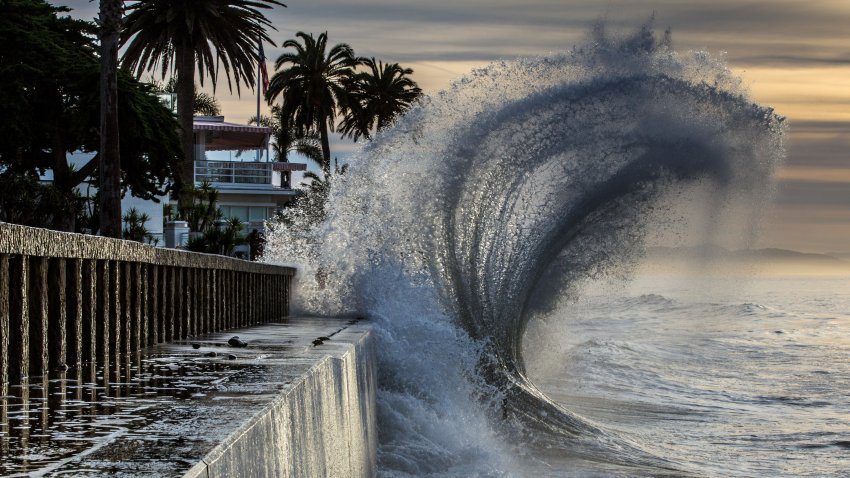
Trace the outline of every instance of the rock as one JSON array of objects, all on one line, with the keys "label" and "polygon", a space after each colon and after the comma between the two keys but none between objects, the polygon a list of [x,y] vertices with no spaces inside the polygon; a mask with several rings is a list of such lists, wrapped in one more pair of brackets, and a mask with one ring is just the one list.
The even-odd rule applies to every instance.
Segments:
[{"label": "rock", "polygon": [[218,354],[216,352],[212,351],[205,354],[206,357],[216,357]]},{"label": "rock", "polygon": [[227,358],[229,359],[227,360],[235,360],[238,358],[234,355],[232,354],[229,354]]},{"label": "rock", "polygon": [[324,340],[321,339],[323,338],[319,338],[315,340],[311,343],[315,346],[318,346],[323,344]]},{"label": "rock", "polygon": [[192,343],[191,345],[193,349],[198,349],[202,346],[198,343]]},{"label": "rock", "polygon": [[247,343],[241,340],[240,340],[238,336],[234,336],[228,340],[228,344],[232,347],[247,347],[248,345]]}]

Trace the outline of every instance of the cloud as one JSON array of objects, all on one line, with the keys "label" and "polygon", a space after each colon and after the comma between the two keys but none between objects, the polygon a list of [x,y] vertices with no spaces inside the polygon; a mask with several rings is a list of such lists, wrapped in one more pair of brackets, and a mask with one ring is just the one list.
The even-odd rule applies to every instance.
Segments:
[{"label": "cloud", "polygon": [[[347,0],[290,0],[288,9],[276,8],[266,12],[279,31],[271,35],[279,42],[299,31],[330,33],[332,40],[351,44],[356,51],[400,61],[482,61],[566,50],[583,37],[592,23],[603,18],[612,30],[634,30],[654,14],[659,30],[671,26],[677,48],[730,52],[729,59],[737,65],[779,65],[803,67],[807,65],[850,65],[846,25],[850,24],[850,5],[831,1],[801,2],[782,0],[761,0],[744,3],[732,0],[704,1],[655,0],[651,1],[611,0],[601,4],[596,0],[529,0],[521,2],[510,0],[434,0],[427,2],[416,0],[377,0],[354,2]],[[63,0],[55,3],[75,8],[74,15],[90,20],[97,15],[97,3],[86,0]]]},{"label": "cloud", "polygon": [[807,120],[798,120],[792,122],[792,131],[801,134],[809,132],[817,132],[821,133],[828,132],[850,134],[850,120],[846,121],[829,121]]},{"label": "cloud", "polygon": [[811,66],[846,66],[850,65],[850,53],[840,53],[839,56],[827,57],[822,56],[818,57],[802,55],[801,54],[793,55],[788,54],[784,55],[765,54],[758,56],[734,56],[730,57],[730,61],[747,65],[803,68]]},{"label": "cloud", "polygon": [[843,225],[850,230],[850,209],[844,208],[813,208],[790,205],[777,206],[772,211],[772,216],[771,221],[775,223],[817,225]]},{"label": "cloud", "polygon": [[821,183],[843,183],[850,184],[850,168],[822,168],[800,167],[787,167],[779,170],[777,174],[777,179],[785,181],[803,181]]},{"label": "cloud", "polygon": [[784,206],[790,205],[811,207],[815,208],[822,207],[829,209],[836,208],[850,208],[850,182],[826,182],[801,179],[786,179],[779,181],[777,193],[775,201],[777,205]]},{"label": "cloud", "polygon": [[[328,31],[332,43],[348,42],[358,54],[399,62],[415,69],[414,78],[430,93],[446,88],[453,79],[486,62],[567,50],[583,39],[592,23],[604,17],[609,29],[630,32],[645,22],[653,13],[659,30],[671,27],[676,50],[706,50],[713,53],[724,52],[731,68],[744,76],[756,101],[774,106],[778,113],[789,116],[788,158],[778,184],[776,211],[781,211],[768,232],[773,244],[805,248],[814,233],[827,235],[809,248],[846,249],[850,200],[850,184],[844,181],[850,172],[850,28],[850,3],[845,0],[747,0],[652,0],[637,2],[630,0],[463,0],[359,0],[284,0],[290,8],[270,10],[270,17],[279,31],[271,33],[278,44],[300,31],[317,33]],[[229,120],[246,121],[255,108],[251,93],[245,93],[241,101],[219,88]],[[90,20],[97,15],[97,3],[86,0],[55,1],[74,8],[74,16]],[[351,150],[351,144],[334,140],[333,150],[343,156]],[[270,60],[281,54],[281,48],[266,48]],[[805,229],[815,218],[822,222],[819,228]]]},{"label": "cloud", "polygon": [[819,130],[811,129],[797,132],[793,123],[790,137],[786,165],[797,167],[850,168],[850,129],[839,131],[828,129]]}]

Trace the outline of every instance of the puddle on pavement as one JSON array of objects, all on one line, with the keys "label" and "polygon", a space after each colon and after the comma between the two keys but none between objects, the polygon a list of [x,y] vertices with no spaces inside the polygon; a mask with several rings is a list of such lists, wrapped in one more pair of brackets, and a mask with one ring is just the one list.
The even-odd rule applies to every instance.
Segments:
[{"label": "puddle on pavement", "polygon": [[[127,363],[108,367],[84,367],[79,371],[73,370],[45,378],[38,377],[23,385],[9,387],[9,395],[0,399],[0,476],[24,474],[44,469],[109,442],[114,438],[150,424],[183,403],[189,405],[204,399],[208,393],[216,391],[221,384],[234,379],[236,375],[253,375],[250,370],[261,366],[227,362],[227,355],[212,358],[193,355],[157,355],[155,351],[147,355],[138,354]],[[157,436],[143,436],[147,440],[157,440]]]},{"label": "puddle on pavement", "polygon": [[[179,469],[189,469],[238,425],[264,408],[270,399],[307,371],[322,352],[309,344],[318,337],[329,338],[358,320],[290,319],[287,324],[269,324],[229,332],[216,339],[201,338],[153,347],[116,362],[114,355],[109,364],[88,365],[46,377],[31,377],[28,383],[9,387],[9,395],[0,399],[0,476],[80,476],[139,476],[171,476]],[[237,334],[251,345],[247,348],[227,347],[227,336]],[[229,360],[230,353],[239,357]]]}]

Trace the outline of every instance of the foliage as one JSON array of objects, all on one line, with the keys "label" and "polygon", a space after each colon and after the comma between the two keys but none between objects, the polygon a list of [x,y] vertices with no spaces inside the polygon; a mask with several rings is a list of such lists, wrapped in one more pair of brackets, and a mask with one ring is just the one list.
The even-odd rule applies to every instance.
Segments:
[{"label": "foliage", "polygon": [[192,251],[233,256],[235,246],[245,244],[246,241],[242,233],[244,226],[238,218],[232,218],[222,222],[223,214],[217,206],[218,192],[209,182],[205,181],[197,188],[190,188],[186,191],[192,200],[179,208],[179,218],[188,222],[191,233],[186,249]]},{"label": "foliage", "polygon": [[305,179],[310,179],[310,183],[300,183],[303,188],[302,193],[289,203],[277,217],[277,222],[292,229],[299,229],[305,231],[312,229],[324,221],[327,211],[326,207],[334,178],[345,174],[349,168],[347,164],[340,167],[335,159],[334,170],[327,169],[322,177],[310,171],[304,174]]},{"label": "foliage", "polygon": [[[159,102],[154,86],[141,83],[125,72],[120,71],[118,76],[119,122],[121,130],[120,143],[122,178],[122,186],[134,196],[147,200],[157,200],[157,196],[165,195],[169,188],[169,181],[174,175],[178,161],[181,156],[177,126],[172,113]],[[69,127],[71,135],[67,138],[66,151],[97,151],[99,146],[99,93],[97,89],[99,73],[95,64],[91,69],[83,73],[77,81],[80,88],[73,112],[76,116]],[[82,166],[79,171],[94,170],[100,157],[96,154],[91,164]],[[79,184],[86,176],[81,176],[75,185]],[[95,87],[81,86],[87,84]]]},{"label": "foliage", "polygon": [[[193,114],[209,116],[221,116],[221,108],[219,102],[214,96],[200,91],[196,84],[193,100]],[[162,93],[176,94],[176,79],[172,77],[165,83],[161,83],[154,81],[150,81],[158,93]]]},{"label": "foliage", "polygon": [[[51,6],[42,0],[6,0],[0,3],[0,116],[5,122],[0,131],[0,164],[9,175],[32,176],[52,170],[54,188],[62,194],[68,204],[76,202],[76,188],[90,177],[97,178],[99,154],[77,169],[68,164],[66,154],[77,150],[96,151],[100,148],[99,128],[100,124],[99,67],[93,35],[96,27],[91,23],[56,16],[68,10]],[[174,174],[174,166],[180,155],[176,122],[170,112],[160,104],[150,88],[125,73],[119,73],[119,125],[121,129],[122,184],[132,195],[149,199],[165,193],[168,179]],[[39,226],[73,230],[74,214],[62,216],[55,214],[52,221]]]},{"label": "foliage", "polygon": [[380,131],[391,125],[396,118],[409,110],[422,94],[421,88],[409,77],[414,71],[409,68],[403,68],[397,63],[383,63],[372,58],[363,60],[362,64],[369,70],[356,74],[353,80],[345,114],[339,127],[344,136],[350,136],[356,141],[361,136],[371,140],[371,131]]},{"label": "foliage", "polygon": [[[316,38],[303,32],[298,32],[296,36],[302,40],[292,39],[285,41],[282,47],[295,49],[280,55],[275,64],[276,73],[271,78],[266,98],[270,105],[280,97],[281,102],[279,115],[284,135],[288,135],[290,127],[294,128],[297,137],[304,137],[309,133],[319,133],[323,155],[321,164],[324,170],[330,166],[330,156],[328,132],[334,131],[337,114],[344,110],[348,101],[348,94],[358,60],[350,46],[343,43],[327,49],[327,32],[321,34]],[[289,140],[284,140],[282,144],[287,144]]]},{"label": "foliage", "polygon": [[163,216],[166,221],[170,221],[174,212],[174,207],[170,204],[165,203],[167,204],[163,204]]},{"label": "foliage", "polygon": [[100,205],[99,196],[99,191],[95,192],[91,192],[91,188],[87,188],[85,195],[78,192],[80,207],[75,222],[75,232],[81,233],[92,234],[100,229],[100,218],[99,209]]},{"label": "foliage", "polygon": [[4,126],[0,130],[0,160],[7,164],[14,163],[18,155],[28,154],[42,144],[50,133],[44,128],[49,124],[48,119],[55,115],[58,122],[62,119],[63,107],[61,103],[68,77],[74,77],[80,65],[87,65],[96,60],[95,47],[93,39],[95,28],[93,24],[57,15],[67,12],[68,8],[52,6],[43,0],[4,0],[0,5],[0,113]]},{"label": "foliage", "polygon": [[[133,196],[148,200],[158,201],[157,196],[165,195],[170,189],[170,180],[176,173],[179,161],[182,157],[179,141],[178,126],[172,113],[159,102],[154,86],[139,82],[126,72],[120,71],[118,79],[119,97],[119,123],[121,130],[120,143],[122,175],[122,183]],[[89,112],[89,122],[97,119],[92,108]],[[91,151],[92,146],[84,144],[81,149]]]},{"label": "foliage", "polygon": [[203,2],[184,0],[148,0],[127,5],[121,42],[126,48],[124,56],[125,67],[138,74],[159,68],[164,79],[180,48],[189,48],[197,63],[201,86],[207,75],[216,86],[219,67],[223,67],[230,89],[235,85],[238,93],[242,84],[253,86],[259,57],[257,49],[258,41],[273,44],[265,29],[274,27],[261,10],[286,5],[276,0],[207,0]]},{"label": "foliage", "polygon": [[267,28],[275,29],[261,10],[285,5],[276,0],[150,0],[131,3],[127,6],[121,43],[125,47],[124,67],[140,76],[143,72],[160,69],[163,78],[172,66],[177,72],[176,92],[178,120],[182,131],[181,146],[184,158],[177,179],[181,203],[189,201],[188,192],[183,192],[193,183],[193,107],[195,72],[196,66],[202,83],[208,75],[215,90],[219,69],[223,68],[230,90],[235,86],[239,94],[243,83],[253,88],[255,77],[255,67],[259,59],[258,42],[273,43],[266,32]]},{"label": "foliage", "polygon": [[55,186],[41,184],[38,177],[30,172],[18,174],[8,170],[0,173],[0,217],[0,221],[36,227],[55,224],[62,216],[74,216],[80,207],[79,201],[69,201]]},{"label": "foliage", "polygon": [[[328,132],[340,131],[344,137],[372,139],[372,132],[385,129],[400,115],[409,110],[423,93],[410,76],[414,70],[403,68],[397,63],[384,63],[373,58],[358,58],[347,44],[338,44],[328,50],[326,31],[315,38],[310,34],[298,31],[296,39],[287,40],[282,47],[294,49],[278,57],[266,97],[270,105],[280,98],[280,104],[275,106],[281,132],[279,144],[290,145],[294,140],[318,134],[322,150],[322,159],[319,163],[325,171],[330,165]],[[356,73],[356,67],[366,66],[366,71]]]},{"label": "foliage", "polygon": [[271,109],[271,116],[260,116],[258,121],[257,117],[252,117],[248,122],[272,129],[274,161],[288,162],[288,153],[293,152],[298,153],[314,161],[318,164],[322,164],[322,153],[320,140],[316,134],[311,132],[301,135],[294,126],[281,117],[281,109],[280,105],[274,105]]},{"label": "foliage", "polygon": [[191,187],[186,190],[188,196],[191,200],[179,206],[179,218],[188,222],[189,227],[191,232],[203,232],[215,225],[216,220],[221,219],[222,215],[216,204],[218,197],[218,192],[208,181],[204,181],[198,188]]},{"label": "foliage", "polygon": [[139,213],[136,208],[131,208],[128,212],[123,215],[122,219],[124,226],[122,233],[122,238],[138,242],[157,245],[158,241],[149,231],[146,227],[146,223],[150,220],[150,216],[145,213]]},{"label": "foliage", "polygon": [[193,113],[208,116],[221,116],[221,109],[217,99],[213,96],[200,91],[196,87],[193,103]]},{"label": "foliage", "polygon": [[202,235],[190,238],[185,249],[195,252],[199,252],[217,254],[232,256],[236,246],[245,244],[246,240],[242,234],[244,226],[238,218],[231,218],[221,227],[210,227],[205,230]]}]

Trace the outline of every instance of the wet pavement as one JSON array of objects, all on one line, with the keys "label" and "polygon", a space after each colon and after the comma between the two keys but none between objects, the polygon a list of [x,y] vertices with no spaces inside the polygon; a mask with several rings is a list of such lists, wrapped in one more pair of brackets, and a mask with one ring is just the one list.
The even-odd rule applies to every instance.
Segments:
[{"label": "wet pavement", "polygon": [[[32,379],[25,386],[10,386],[10,395],[0,399],[0,476],[181,476],[225,438],[258,413],[322,358],[346,349],[357,336],[368,330],[368,325],[356,319],[292,318],[284,322],[222,332],[148,348],[117,365],[69,371],[49,377]],[[235,336],[248,345],[234,347],[227,343]]]}]

